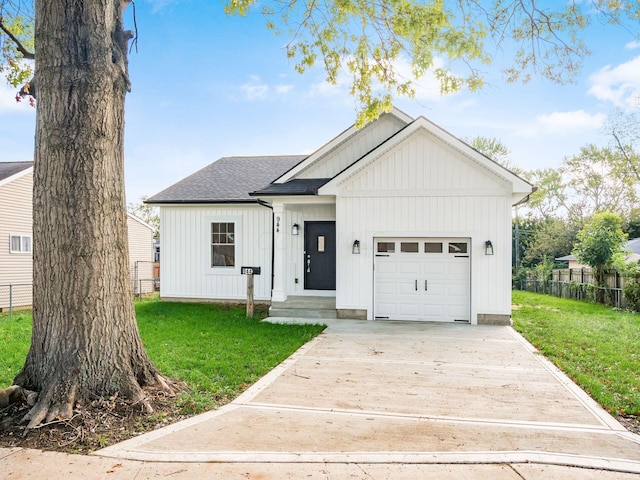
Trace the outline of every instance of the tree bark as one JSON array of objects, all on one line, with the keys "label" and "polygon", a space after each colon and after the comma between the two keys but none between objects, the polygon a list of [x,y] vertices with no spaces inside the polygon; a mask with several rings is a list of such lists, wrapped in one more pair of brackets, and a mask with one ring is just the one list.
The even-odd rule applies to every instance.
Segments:
[{"label": "tree bark", "polygon": [[25,418],[30,421],[28,428],[59,418],[70,417],[75,405],[116,393],[134,401],[145,401],[142,387],[156,385],[169,388],[144,351],[137,327],[130,284],[124,184],[124,100],[129,87],[126,53],[128,34],[123,31],[121,15],[126,3],[119,0],[37,0],[35,35],[38,96],[34,168],[34,286],[32,343],[25,364],[13,383],[39,393],[38,401]]}]

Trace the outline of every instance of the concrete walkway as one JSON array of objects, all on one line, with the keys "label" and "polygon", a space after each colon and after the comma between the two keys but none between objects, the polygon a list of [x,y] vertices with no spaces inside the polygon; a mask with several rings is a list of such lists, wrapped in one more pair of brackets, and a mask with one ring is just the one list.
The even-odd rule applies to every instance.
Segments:
[{"label": "concrete walkway", "polygon": [[640,475],[640,437],[629,433],[574,384],[540,356],[510,327],[333,320],[325,331],[230,404],[222,408],[121,443],[84,457],[26,450],[0,450],[0,478],[20,479],[26,462],[36,467],[38,478],[59,478],[71,474],[89,479],[205,478],[278,479],[414,479],[418,478],[515,480],[520,479],[637,479]]}]

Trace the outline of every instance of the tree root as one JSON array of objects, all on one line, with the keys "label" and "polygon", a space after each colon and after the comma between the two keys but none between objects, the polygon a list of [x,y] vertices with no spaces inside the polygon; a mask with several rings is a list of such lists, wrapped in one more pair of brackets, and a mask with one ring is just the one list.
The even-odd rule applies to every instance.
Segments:
[{"label": "tree root", "polygon": [[31,406],[35,405],[37,397],[37,393],[23,388],[17,385],[13,385],[0,391],[0,408],[3,408],[15,403],[24,402]]}]

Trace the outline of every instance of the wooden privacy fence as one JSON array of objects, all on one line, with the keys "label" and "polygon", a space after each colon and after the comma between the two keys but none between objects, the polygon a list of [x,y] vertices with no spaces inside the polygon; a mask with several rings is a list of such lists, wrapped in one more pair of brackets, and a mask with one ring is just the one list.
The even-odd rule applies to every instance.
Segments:
[{"label": "wooden privacy fence", "polygon": [[546,294],[564,298],[579,300],[594,300],[596,289],[604,290],[605,303],[618,308],[627,308],[627,302],[623,295],[623,291],[627,278],[622,276],[616,271],[610,271],[605,274],[605,281],[606,287],[595,287],[594,282],[594,275],[591,268],[582,268],[578,269],[557,269],[552,271],[550,278],[538,279],[536,272],[532,272],[514,285],[517,289]]}]

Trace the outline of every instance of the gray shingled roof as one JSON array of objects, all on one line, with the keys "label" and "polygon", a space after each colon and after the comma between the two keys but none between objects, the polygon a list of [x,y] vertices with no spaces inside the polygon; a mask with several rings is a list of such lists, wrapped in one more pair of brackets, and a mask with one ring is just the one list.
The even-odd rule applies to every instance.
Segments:
[{"label": "gray shingled roof", "polygon": [[[640,238],[636,238],[627,241],[624,246],[624,249],[633,253],[640,255]],[[576,256],[572,254],[561,257],[554,258],[555,260],[562,261],[566,261],[577,260]]]},{"label": "gray shingled roof", "polygon": [[0,162],[0,181],[10,177],[24,170],[33,166],[33,161],[26,161],[24,162]]},{"label": "gray shingled roof", "polygon": [[169,203],[228,203],[257,202],[249,193],[266,187],[274,180],[307,157],[303,155],[289,156],[224,157],[162,191],[148,199],[146,203],[156,204]]},{"label": "gray shingled roof", "polygon": [[317,195],[318,189],[332,179],[330,178],[321,178],[319,179],[294,179],[284,183],[273,183],[258,191],[251,193],[252,196],[271,195]]}]

